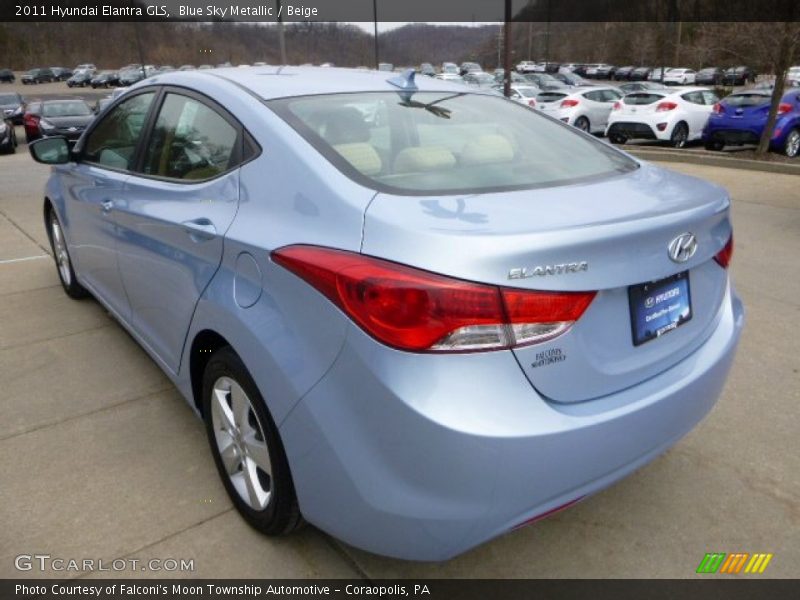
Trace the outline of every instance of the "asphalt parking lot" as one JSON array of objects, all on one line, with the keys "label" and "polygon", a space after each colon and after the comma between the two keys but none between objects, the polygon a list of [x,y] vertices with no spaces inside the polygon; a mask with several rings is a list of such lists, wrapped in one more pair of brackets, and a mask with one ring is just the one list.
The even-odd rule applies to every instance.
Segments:
[{"label": "asphalt parking lot", "polygon": [[[202,577],[636,577],[692,577],[705,552],[767,552],[775,554],[764,577],[797,577],[800,554],[800,344],[796,324],[800,315],[800,183],[796,176],[670,163],[667,167],[722,183],[732,194],[735,231],[734,279],[747,307],[747,323],[735,365],[720,402],[705,421],[665,455],[627,479],[556,516],[500,538],[447,563],[423,564],[381,558],[348,548],[310,526],[289,539],[269,539],[254,533],[235,513],[216,474],[202,426],[157,367],[95,301],[71,301],[60,288],[42,224],[41,201],[48,168],[32,162],[23,143],[14,155],[0,157],[0,374],[4,384],[0,412],[0,578],[43,575],[14,569],[15,555],[41,553],[69,559],[164,558],[194,559],[195,572],[168,575]],[[75,577],[75,573],[51,572],[44,576]],[[163,572],[135,573],[144,576],[165,576]]]}]

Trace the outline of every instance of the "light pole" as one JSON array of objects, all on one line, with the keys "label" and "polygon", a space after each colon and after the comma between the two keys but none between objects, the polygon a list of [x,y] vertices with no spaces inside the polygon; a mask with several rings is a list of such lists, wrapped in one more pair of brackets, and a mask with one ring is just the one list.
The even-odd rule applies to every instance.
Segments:
[{"label": "light pole", "polygon": [[374,31],[374,49],[375,69],[377,70],[379,67],[379,54],[378,31],[377,2],[377,0],[373,0]]}]

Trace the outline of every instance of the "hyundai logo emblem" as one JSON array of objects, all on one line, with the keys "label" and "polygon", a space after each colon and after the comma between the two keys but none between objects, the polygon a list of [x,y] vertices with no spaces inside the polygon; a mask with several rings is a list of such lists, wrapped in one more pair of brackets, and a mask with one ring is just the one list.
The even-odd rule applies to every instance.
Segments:
[{"label": "hyundai logo emblem", "polygon": [[688,232],[680,235],[671,241],[668,247],[668,253],[669,257],[673,262],[680,263],[684,263],[694,256],[698,245],[697,240],[694,234]]}]

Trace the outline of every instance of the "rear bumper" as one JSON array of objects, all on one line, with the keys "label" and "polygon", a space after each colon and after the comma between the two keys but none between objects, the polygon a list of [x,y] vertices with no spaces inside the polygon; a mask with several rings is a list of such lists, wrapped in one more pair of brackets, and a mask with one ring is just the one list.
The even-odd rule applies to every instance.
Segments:
[{"label": "rear bumper", "polygon": [[600,399],[569,405],[551,403],[538,396],[509,352],[456,355],[419,355],[387,349],[352,327],[341,353],[325,377],[300,401],[280,426],[303,516],[313,524],[352,545],[379,554],[414,560],[443,560],[455,556],[526,521],[606,487],[659,455],[695,426],[715,404],[727,376],[743,324],[743,307],[731,291],[725,296],[717,329],[700,348],[670,369],[638,385]]},{"label": "rear bumper", "polygon": [[648,139],[652,140],[659,139],[656,130],[647,123],[637,122],[627,122],[622,121],[609,124],[606,135],[621,135],[629,139]]}]

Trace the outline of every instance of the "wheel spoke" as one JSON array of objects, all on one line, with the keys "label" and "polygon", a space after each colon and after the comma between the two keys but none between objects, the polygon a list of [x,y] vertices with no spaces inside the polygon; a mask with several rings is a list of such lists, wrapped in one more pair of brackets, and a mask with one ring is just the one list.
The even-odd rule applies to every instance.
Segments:
[{"label": "wheel spoke", "polygon": [[216,425],[216,429],[222,429],[232,431],[235,427],[234,416],[227,402],[229,391],[216,387],[213,389],[212,406],[213,418]]},{"label": "wheel spoke", "polygon": [[[238,453],[232,439],[228,434],[224,432],[217,433],[217,442],[220,447],[220,456],[227,472],[230,476],[234,474],[241,468],[241,458]],[[227,444],[222,448],[223,441],[219,438],[227,438]]]},{"label": "wheel spoke", "polygon": [[262,489],[256,472],[255,466],[252,462],[249,464],[245,463],[243,474],[249,500],[251,506],[257,510],[261,510],[266,506],[268,498],[268,494]]},{"label": "wheel spoke", "polygon": [[246,430],[248,427],[248,419],[250,408],[250,403],[245,393],[242,389],[236,382],[232,382],[230,391],[232,414],[233,420],[237,427]]},{"label": "wheel spoke", "polygon": [[254,434],[247,434],[243,440],[243,445],[246,450],[249,457],[253,462],[257,466],[267,475],[271,475],[271,464],[269,452],[266,443],[257,439]]}]

